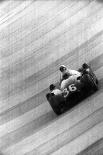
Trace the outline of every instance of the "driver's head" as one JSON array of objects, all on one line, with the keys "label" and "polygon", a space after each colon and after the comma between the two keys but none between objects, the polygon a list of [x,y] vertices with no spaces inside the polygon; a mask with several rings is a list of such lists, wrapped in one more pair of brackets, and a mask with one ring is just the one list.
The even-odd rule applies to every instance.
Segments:
[{"label": "driver's head", "polygon": [[54,90],[56,86],[53,84],[52,83],[49,87],[50,91],[53,91]]},{"label": "driver's head", "polygon": [[63,72],[67,69],[65,65],[61,65],[59,68],[60,71]]}]

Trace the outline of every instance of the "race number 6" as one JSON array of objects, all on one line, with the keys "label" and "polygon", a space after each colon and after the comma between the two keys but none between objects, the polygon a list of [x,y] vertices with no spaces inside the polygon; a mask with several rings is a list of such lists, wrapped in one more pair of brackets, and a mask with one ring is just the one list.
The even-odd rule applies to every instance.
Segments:
[{"label": "race number 6", "polygon": [[68,85],[70,86],[68,87],[71,92],[78,90],[77,89],[75,85],[74,84],[70,84],[72,85]]}]

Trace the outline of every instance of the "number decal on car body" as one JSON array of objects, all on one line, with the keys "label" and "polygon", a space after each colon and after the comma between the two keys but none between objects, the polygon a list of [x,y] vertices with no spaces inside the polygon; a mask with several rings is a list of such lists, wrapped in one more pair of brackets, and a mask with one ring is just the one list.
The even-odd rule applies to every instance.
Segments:
[{"label": "number decal on car body", "polygon": [[77,90],[76,86],[74,84],[70,84],[72,85],[68,85],[70,86],[68,87],[71,92],[73,92]]},{"label": "number decal on car body", "polygon": [[66,87],[63,91],[63,94],[65,98],[68,96],[69,92]]},{"label": "number decal on car body", "polygon": [[[76,86],[74,84],[72,84],[68,86],[68,89],[66,88],[63,90],[63,95],[65,99],[68,96],[69,92],[73,92],[77,90]],[[68,89],[70,89],[68,90]]]}]

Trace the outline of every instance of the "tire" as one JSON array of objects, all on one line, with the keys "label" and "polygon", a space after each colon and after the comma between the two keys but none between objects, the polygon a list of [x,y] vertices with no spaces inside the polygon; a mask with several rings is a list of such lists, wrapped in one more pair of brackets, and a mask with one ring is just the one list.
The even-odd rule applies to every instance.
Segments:
[{"label": "tire", "polygon": [[97,79],[95,79],[91,76],[87,76],[89,77],[89,81],[91,88],[93,91],[97,91],[98,89],[98,83]]},{"label": "tire", "polygon": [[93,89],[94,91],[98,90],[98,83],[99,83],[97,78],[95,74],[94,74],[92,70],[91,69],[91,74],[90,74],[92,85],[93,83]]},{"label": "tire", "polygon": [[98,84],[97,83],[99,82],[97,82],[92,79],[93,89],[95,91],[99,90],[98,89]]},{"label": "tire", "polygon": [[98,85],[96,81],[93,77],[94,76],[92,76],[89,74],[85,74],[84,76],[83,74],[82,80],[81,80],[84,85],[84,89],[88,92],[89,91],[97,91],[98,89]]},{"label": "tire", "polygon": [[97,83],[99,83],[97,78],[95,74],[93,72],[92,74],[93,78],[94,78],[97,85],[99,84]]},{"label": "tire", "polygon": [[96,84],[98,85],[99,82],[97,78],[96,79]]},{"label": "tire", "polygon": [[50,98],[49,101],[50,104],[54,112],[58,115],[62,114],[64,111],[63,104],[64,106],[64,101],[62,96],[54,96]]}]

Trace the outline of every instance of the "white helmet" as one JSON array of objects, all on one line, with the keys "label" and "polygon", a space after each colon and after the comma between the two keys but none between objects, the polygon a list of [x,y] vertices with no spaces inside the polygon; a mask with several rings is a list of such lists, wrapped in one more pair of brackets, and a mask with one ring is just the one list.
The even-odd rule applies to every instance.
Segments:
[{"label": "white helmet", "polygon": [[59,68],[60,71],[62,72],[68,68],[64,65],[61,65]]}]

